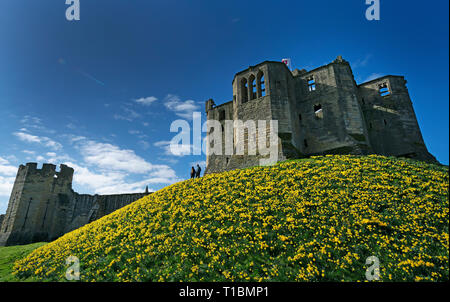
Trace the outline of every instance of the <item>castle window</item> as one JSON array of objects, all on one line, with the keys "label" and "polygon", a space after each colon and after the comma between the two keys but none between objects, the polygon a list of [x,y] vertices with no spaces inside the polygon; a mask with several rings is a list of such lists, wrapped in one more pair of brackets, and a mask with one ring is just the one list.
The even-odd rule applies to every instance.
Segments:
[{"label": "castle window", "polygon": [[387,96],[391,94],[391,93],[386,83],[382,83],[384,84],[379,85],[379,94],[382,96]]},{"label": "castle window", "polygon": [[365,104],[365,101],[363,97],[362,100],[362,104]]},{"label": "castle window", "polygon": [[261,71],[260,70],[257,76],[257,93],[258,97],[264,97],[266,94],[266,86],[265,84],[264,73]]},{"label": "castle window", "polygon": [[253,75],[251,75],[249,79],[250,91],[249,90],[250,100],[257,98],[256,97],[256,89],[255,76]]},{"label": "castle window", "polygon": [[225,110],[220,110],[219,113],[219,120],[225,120]]},{"label": "castle window", "polygon": [[304,147],[307,148],[308,146],[307,140],[305,138],[304,140]]},{"label": "castle window", "polygon": [[318,119],[323,119],[323,110],[321,104],[316,104],[318,105],[314,105],[314,109],[315,117]]},{"label": "castle window", "polygon": [[383,120],[384,122],[385,127],[387,124],[387,122],[385,119]]},{"label": "castle window", "polygon": [[247,80],[246,78],[242,78],[241,83],[241,102],[244,103],[248,101],[248,87]]},{"label": "castle window", "polygon": [[297,116],[299,117],[299,121],[303,120],[302,119],[302,115],[300,114]]},{"label": "castle window", "polygon": [[311,77],[307,79],[308,87],[308,91],[311,92],[316,90],[316,84],[314,79],[315,78],[311,76]]}]

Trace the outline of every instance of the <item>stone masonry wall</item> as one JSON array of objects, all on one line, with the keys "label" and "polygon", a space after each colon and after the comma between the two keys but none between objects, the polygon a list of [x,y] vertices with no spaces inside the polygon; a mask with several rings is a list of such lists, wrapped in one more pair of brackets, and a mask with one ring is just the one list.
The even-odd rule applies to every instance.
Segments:
[{"label": "stone masonry wall", "polygon": [[15,181],[6,213],[0,224],[0,246],[24,244],[41,241],[51,241],[70,231],[80,227],[139,199],[149,194],[143,193],[112,195],[81,195],[72,190],[73,169],[62,164],[60,171],[56,173],[56,165],[44,164],[42,169],[37,169],[37,163],[29,163],[20,166]]},{"label": "stone masonry wall", "polygon": [[[278,120],[279,149],[278,160],[324,154],[355,154],[360,155],[373,154],[406,157],[437,163],[436,159],[428,151],[423,140],[403,76],[386,76],[357,86],[349,63],[339,56],[333,62],[310,71],[296,69],[292,72],[281,62],[266,61],[237,73],[233,80],[233,101],[217,106],[210,99],[207,103],[206,110],[208,120],[220,120],[220,110],[226,110],[226,119],[246,121],[251,120]],[[205,174],[259,165],[260,155],[248,155],[248,137],[244,135],[245,155],[236,155],[220,156],[208,153]],[[264,75],[265,96],[261,91],[259,80]],[[390,95],[380,95],[380,88],[384,84]],[[237,142],[235,132],[233,143],[236,148]]]}]

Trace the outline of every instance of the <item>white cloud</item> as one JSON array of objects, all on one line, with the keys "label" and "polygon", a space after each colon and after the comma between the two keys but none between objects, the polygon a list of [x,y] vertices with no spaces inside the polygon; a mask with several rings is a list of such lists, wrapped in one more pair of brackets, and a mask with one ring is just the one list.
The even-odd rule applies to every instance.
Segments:
[{"label": "white cloud", "polygon": [[383,76],[383,74],[379,73],[373,73],[369,75],[363,82],[363,83],[368,82],[375,79],[379,78]]},{"label": "white cloud", "polygon": [[[9,197],[11,193],[15,179],[16,174],[19,168],[12,165],[11,165],[7,159],[0,157],[0,196],[4,196]],[[6,208],[7,204],[5,203],[6,204],[1,203],[0,206],[0,210],[6,210]],[[0,211],[0,213],[2,212],[4,211]]]},{"label": "white cloud", "polygon": [[31,155],[35,155],[35,151],[27,150],[22,150],[23,153]]},{"label": "white cloud", "polygon": [[369,60],[374,56],[371,54],[366,54],[364,58],[361,58],[357,60],[352,64],[352,68],[354,69],[362,67],[364,67],[368,64]]},{"label": "white cloud", "polygon": [[[15,179],[15,176],[9,177],[1,176],[0,174],[0,196],[4,196],[9,197],[12,191]],[[17,168],[16,171],[17,173]]]},{"label": "white cloud", "polygon": [[191,144],[175,144],[171,147],[171,141],[161,141],[154,143],[154,147],[155,146],[163,149],[165,155],[178,156],[183,156],[192,154],[193,149],[193,145]]},{"label": "white cloud", "polygon": [[147,105],[147,106],[151,104],[157,100],[157,98],[153,96],[149,96],[151,97],[140,98],[134,101],[137,103],[143,105]]},{"label": "white cloud", "polygon": [[136,154],[133,150],[127,149],[122,149],[117,146],[107,143],[102,143],[94,141],[83,141],[78,147],[80,150],[84,160],[88,164],[107,171],[121,171],[131,173],[143,174],[161,170],[168,170],[171,168],[164,165],[155,165],[148,162]]},{"label": "white cloud", "polygon": [[147,149],[151,146],[150,145],[147,141],[141,140],[139,141],[138,142],[138,143],[142,148],[146,150]]},{"label": "white cloud", "polygon": [[128,173],[120,171],[106,171],[96,172],[89,168],[80,166],[72,162],[66,162],[65,164],[75,169],[73,183],[87,187],[94,191],[95,194],[118,194],[129,193],[144,192],[146,185],[163,183],[164,184],[170,184],[179,181],[174,170],[167,166],[160,166],[155,170],[145,175],[142,180],[134,181],[127,181],[130,177]]},{"label": "white cloud", "polygon": [[199,109],[199,105],[197,105],[195,101],[191,100],[181,101],[179,97],[175,95],[169,94],[164,100],[164,101],[166,108],[172,111],[177,115],[183,118],[188,119],[192,119],[192,115],[194,111],[198,111]]},{"label": "white cloud", "polygon": [[75,130],[77,128],[76,125],[73,124],[73,123],[69,123],[65,126],[68,128],[72,130]]},{"label": "white cloud", "polygon": [[117,120],[123,120],[130,121],[130,122],[141,116],[140,114],[135,111],[131,109],[126,107],[122,107],[122,111],[120,114],[116,114],[112,117]]},{"label": "white cloud", "polygon": [[30,143],[37,143],[45,146],[55,150],[59,150],[63,147],[62,146],[61,144],[47,137],[41,137],[29,134],[30,133],[20,132],[14,132],[13,135],[14,135],[19,139],[22,141]]}]

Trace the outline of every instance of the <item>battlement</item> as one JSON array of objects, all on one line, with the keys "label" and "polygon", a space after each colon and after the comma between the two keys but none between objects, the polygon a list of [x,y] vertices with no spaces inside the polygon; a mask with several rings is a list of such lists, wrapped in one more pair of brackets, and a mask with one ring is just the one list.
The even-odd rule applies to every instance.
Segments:
[{"label": "battlement", "polygon": [[28,163],[24,165],[20,165],[10,198],[6,214],[0,216],[0,246],[22,244],[41,241],[51,241],[68,232],[95,220],[137,200],[149,194],[148,188],[142,193],[103,195],[82,195],[72,190],[72,182],[74,169],[62,163],[58,172],[55,164],[44,163],[39,170],[37,163]]},{"label": "battlement", "polygon": [[28,177],[32,175],[37,175],[43,177],[55,178],[62,179],[62,178],[71,180],[74,173],[74,169],[63,164],[60,165],[60,172],[56,171],[56,165],[48,163],[43,164],[41,169],[38,168],[38,164],[34,162],[30,162],[25,165],[19,165],[19,174],[25,172]]}]

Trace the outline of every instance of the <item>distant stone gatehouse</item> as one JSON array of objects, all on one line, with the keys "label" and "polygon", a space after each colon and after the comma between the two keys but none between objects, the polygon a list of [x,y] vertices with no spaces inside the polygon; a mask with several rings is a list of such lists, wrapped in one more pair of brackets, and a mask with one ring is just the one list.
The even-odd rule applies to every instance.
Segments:
[{"label": "distant stone gatehouse", "polygon": [[10,198],[6,214],[0,216],[0,246],[16,245],[42,241],[51,241],[70,231],[78,228],[137,200],[149,194],[147,188],[145,193],[109,195],[95,195],[79,194],[73,191],[72,182],[74,170],[66,165],[60,165],[60,171],[56,172],[56,166],[52,164],[43,164],[42,170],[37,168],[37,163],[28,163],[19,167]]}]

